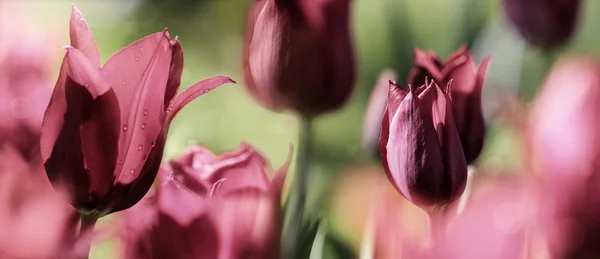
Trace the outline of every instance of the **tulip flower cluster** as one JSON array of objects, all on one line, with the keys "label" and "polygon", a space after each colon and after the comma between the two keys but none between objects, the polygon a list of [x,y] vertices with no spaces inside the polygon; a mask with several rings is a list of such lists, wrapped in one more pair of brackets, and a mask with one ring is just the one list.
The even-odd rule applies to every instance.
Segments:
[{"label": "tulip flower cluster", "polygon": [[[69,39],[54,87],[45,79],[50,69],[33,61],[49,58],[45,54],[26,50],[36,43],[13,44],[0,51],[0,258],[88,259],[92,244],[109,236],[120,243],[114,254],[125,259],[289,259],[324,258],[323,245],[331,230],[323,216],[306,209],[315,143],[312,120],[343,107],[353,94],[357,66],[351,30],[351,0],[252,0],[250,7],[242,59],[246,91],[262,106],[274,112],[293,111],[300,121],[299,142],[284,164],[274,170],[268,157],[251,144],[244,141],[238,148],[218,155],[202,144],[195,144],[171,159],[163,158],[171,122],[188,103],[222,85],[237,83],[229,77],[219,76],[199,81],[180,92],[184,61],[183,44],[166,29],[130,43],[101,64],[98,44],[80,10],[73,6],[69,23]],[[402,84],[400,73],[387,69],[380,75],[367,104],[363,128],[362,145],[371,165],[353,166],[349,173],[340,173],[331,191],[333,219],[341,219],[362,235],[355,251],[362,258],[390,259],[405,258],[479,259],[600,258],[600,79],[600,61],[586,56],[561,59],[550,71],[528,110],[523,127],[515,130],[524,147],[524,165],[515,172],[481,166],[490,120],[484,116],[483,88],[492,57],[483,58],[478,66],[468,47],[461,47],[443,61],[433,52],[414,48],[413,65]],[[575,31],[581,1],[532,1],[504,0],[504,9],[509,19],[528,43],[546,49],[565,45]],[[109,215],[114,219],[109,226],[95,226],[98,220]],[[293,154],[297,155],[295,172],[287,177]]]}]

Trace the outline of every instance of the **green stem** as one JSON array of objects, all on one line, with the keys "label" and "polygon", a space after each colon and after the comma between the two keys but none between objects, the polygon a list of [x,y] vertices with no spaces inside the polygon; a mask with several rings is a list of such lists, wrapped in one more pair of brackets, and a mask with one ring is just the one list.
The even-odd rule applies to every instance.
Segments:
[{"label": "green stem", "polygon": [[92,216],[88,216],[82,215],[81,218],[81,222],[79,236],[79,242],[81,242],[83,248],[81,251],[80,258],[83,259],[88,259],[91,245],[91,236],[87,233],[93,231],[95,227],[97,220],[97,218]]},{"label": "green stem", "polygon": [[284,237],[284,258],[289,259],[293,258],[299,253],[298,246],[301,241],[302,227],[302,217],[304,213],[304,208],[306,201],[307,190],[309,178],[310,154],[312,147],[312,118],[308,117],[301,117],[299,137],[297,152],[297,165],[294,182],[292,187],[289,206],[291,210],[289,215],[290,219],[288,227]]}]

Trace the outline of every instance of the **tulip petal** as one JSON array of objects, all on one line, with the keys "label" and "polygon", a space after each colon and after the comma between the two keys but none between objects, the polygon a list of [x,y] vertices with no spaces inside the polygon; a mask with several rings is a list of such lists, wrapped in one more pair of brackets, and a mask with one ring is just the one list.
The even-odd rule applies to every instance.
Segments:
[{"label": "tulip petal", "polygon": [[441,64],[437,58],[434,54],[427,53],[419,49],[414,49],[413,51],[415,67],[410,71],[408,79],[409,84],[414,86],[418,86],[422,85],[427,77],[431,77],[435,82],[439,84],[443,84],[443,75],[440,71],[440,69],[437,64]]},{"label": "tulip petal", "polygon": [[93,65],[85,55],[84,53],[73,47],[66,47],[67,52],[66,57],[66,61],[68,64],[66,72],[77,84],[84,86],[89,89],[89,93],[95,98],[100,95],[102,95],[112,89],[110,87],[101,76],[98,70],[93,67]]},{"label": "tulip petal", "polygon": [[72,8],[72,12],[70,20],[70,37],[71,45],[83,53],[94,67],[95,68],[100,68],[100,57],[98,47],[96,42],[93,36],[86,21],[83,17],[80,11],[73,5]]},{"label": "tulip petal", "polygon": [[390,81],[397,81],[397,74],[391,70],[386,70],[381,73],[377,82],[371,94],[363,122],[362,143],[361,143],[364,150],[371,154],[376,150],[381,130],[381,120],[386,109]]},{"label": "tulip petal", "polygon": [[247,143],[243,143],[238,150],[228,154],[223,155],[219,157],[219,164],[216,165],[217,167],[210,176],[210,182],[215,182],[222,179],[227,179],[220,185],[219,194],[226,195],[230,193],[248,189],[255,189],[263,192],[267,192],[271,183],[266,170],[270,167],[265,157],[257,150]]},{"label": "tulip petal", "polygon": [[167,87],[165,91],[165,96],[164,107],[169,107],[171,103],[176,95],[179,89],[181,82],[181,80],[183,69],[184,62],[183,49],[178,39],[171,40],[172,52],[171,64],[167,83]]},{"label": "tulip petal", "polygon": [[209,79],[202,80],[184,90],[182,93],[176,96],[167,110],[167,117],[166,122],[170,123],[174,117],[183,107],[196,98],[216,88],[221,85],[228,83],[237,83],[228,77],[220,76],[209,78]]},{"label": "tulip petal", "polygon": [[158,200],[159,207],[162,213],[172,218],[180,226],[184,227],[188,226],[196,219],[205,213],[207,209],[207,204],[204,198],[191,191],[180,183],[174,180],[171,172],[169,172],[165,175],[160,174],[159,181],[160,181],[158,189],[159,193]]},{"label": "tulip petal", "polygon": [[293,155],[293,145],[290,144],[290,147],[286,161],[280,168],[276,170],[275,174],[272,179],[272,183],[273,191],[278,194],[281,195],[282,191],[284,187],[286,177]]},{"label": "tulip petal", "polygon": [[117,94],[121,110],[121,123],[122,127],[119,142],[119,164],[116,171],[116,183],[127,184],[135,180],[139,175],[153,146],[163,128],[164,122],[164,106],[165,88],[169,75],[169,70],[172,54],[170,41],[167,30],[163,32],[156,33],[137,41],[121,50],[110,58],[102,69],[104,77]]},{"label": "tulip petal", "polygon": [[[408,199],[417,204],[429,205],[437,202],[440,196],[440,190],[443,183],[444,167],[442,154],[429,113],[414,92],[410,91],[400,104],[395,113],[389,113],[389,136],[386,147],[386,173],[396,188]],[[388,112],[393,111],[391,102],[388,106]]]}]

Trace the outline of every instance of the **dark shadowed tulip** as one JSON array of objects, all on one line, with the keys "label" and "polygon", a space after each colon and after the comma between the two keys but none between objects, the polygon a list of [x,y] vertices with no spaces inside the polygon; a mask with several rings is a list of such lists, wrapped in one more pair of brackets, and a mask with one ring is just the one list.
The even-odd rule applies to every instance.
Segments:
[{"label": "dark shadowed tulip", "polygon": [[520,0],[502,0],[504,11],[508,19],[520,34],[529,44],[546,49],[560,46],[565,44],[572,36],[576,28],[578,22],[581,2],[581,0],[538,0],[534,1]]},{"label": "dark shadowed tulip", "polygon": [[369,99],[369,102],[367,106],[363,123],[362,144],[363,149],[373,158],[377,157],[380,153],[378,144],[381,131],[381,121],[386,108],[390,81],[397,81],[397,74],[391,70],[384,70],[380,75],[376,84],[373,89]]},{"label": "dark shadowed tulip", "polygon": [[279,242],[281,231],[280,195],[288,163],[278,171],[272,181],[267,175],[272,172],[265,157],[250,145],[245,143],[235,151],[217,156],[197,144],[189,152],[170,162],[170,168],[162,168],[156,193],[150,194],[139,203],[123,213],[123,236],[125,258],[136,259],[154,258],[205,259],[259,259],[279,258]]},{"label": "dark shadowed tulip", "polygon": [[527,136],[530,166],[541,178],[543,184],[541,204],[542,210],[541,216],[542,220],[541,229],[547,235],[549,247],[554,258],[598,258],[600,254],[598,243],[600,236],[600,92],[600,61],[583,58],[573,58],[561,61],[552,69],[532,107],[529,119]]},{"label": "dark shadowed tulip", "polygon": [[452,112],[452,104],[447,93],[452,86],[446,86],[444,91],[433,81],[416,88],[412,87],[407,91],[390,82],[387,111],[384,115],[382,122],[381,138],[379,143],[383,164],[389,179],[398,191],[411,202],[426,209],[431,206],[446,204],[455,200],[463,193],[466,183],[467,167],[460,141],[454,122]]},{"label": "dark shadowed tulip", "polygon": [[354,53],[351,38],[349,24],[350,0],[324,0],[314,1],[292,0],[254,0],[250,12],[244,52],[244,61],[245,81],[250,93],[264,106],[275,111],[291,109],[305,116],[312,116],[336,109],[344,104],[351,95],[355,79]]},{"label": "dark shadowed tulip", "polygon": [[94,38],[80,12],[74,6],[70,26],[71,46],[67,47],[60,74],[42,123],[41,150],[47,174],[53,184],[63,184],[69,187],[73,195],[72,204],[83,214],[98,217],[131,207],[142,198],[150,187],[159,169],[169,124],[178,111],[195,98],[222,84],[232,82],[228,77],[217,77],[201,81],[176,96],[179,87],[183,65],[183,52],[178,39],[170,39],[167,31],[156,33],[139,40],[116,53],[101,68],[99,52]]},{"label": "dark shadowed tulip", "polygon": [[490,59],[488,58],[484,59],[479,68],[477,68],[470,53],[467,48],[462,47],[450,56],[446,61],[442,61],[432,52],[427,52],[417,49],[414,50],[415,63],[413,68],[410,73],[408,83],[417,86],[422,84],[426,78],[432,79],[439,85],[446,85],[452,80],[452,87],[450,95],[454,117],[455,124],[458,131],[465,156],[468,164],[472,163],[479,155],[483,147],[486,130],[482,109],[481,96],[484,81]]},{"label": "dark shadowed tulip", "polygon": [[[7,259],[48,259],[71,258],[66,256],[68,247],[74,240],[76,221],[72,220],[76,214],[74,210],[62,200],[59,194],[53,190],[47,180],[43,181],[32,176],[44,173],[40,163],[35,169],[14,149],[9,146],[2,146],[0,150],[0,196],[0,258]],[[38,172],[28,172],[34,169]]]}]

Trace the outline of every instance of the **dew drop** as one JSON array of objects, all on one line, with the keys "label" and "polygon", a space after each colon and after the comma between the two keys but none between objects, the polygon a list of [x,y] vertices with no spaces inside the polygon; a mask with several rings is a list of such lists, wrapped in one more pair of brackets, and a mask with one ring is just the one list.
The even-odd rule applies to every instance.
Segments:
[{"label": "dew drop", "polygon": [[143,71],[143,75],[146,75],[148,73],[144,72]]},{"label": "dew drop", "polygon": [[123,125],[123,130],[125,133],[128,129],[128,126],[126,125],[124,127]]},{"label": "dew drop", "polygon": [[145,129],[146,128],[146,124],[144,122],[141,126],[142,129]]},{"label": "dew drop", "polygon": [[145,117],[148,113],[148,111],[146,108],[143,112],[143,114]]},{"label": "dew drop", "polygon": [[89,84],[84,84],[84,85],[87,89],[89,86]]},{"label": "dew drop", "polygon": [[172,107],[170,107],[165,111],[168,113],[172,111]]},{"label": "dew drop", "polygon": [[151,144],[152,147],[154,147],[156,143],[155,141],[152,141]]},{"label": "dew drop", "polygon": [[137,57],[136,56],[135,61],[139,61],[139,58]]},{"label": "dew drop", "polygon": [[135,173],[135,169],[131,169],[130,172],[130,174],[134,174]]},{"label": "dew drop", "polygon": [[120,165],[124,162],[122,160],[118,160],[118,165]]},{"label": "dew drop", "polygon": [[143,51],[143,47],[140,47],[140,51]]},{"label": "dew drop", "polygon": [[140,144],[138,147],[138,151],[141,151],[143,147],[144,146]]},{"label": "dew drop", "polygon": [[208,93],[211,89],[206,89],[205,88],[204,93]]},{"label": "dew drop", "polygon": [[122,81],[122,85],[125,85],[126,83],[126,81]]}]

